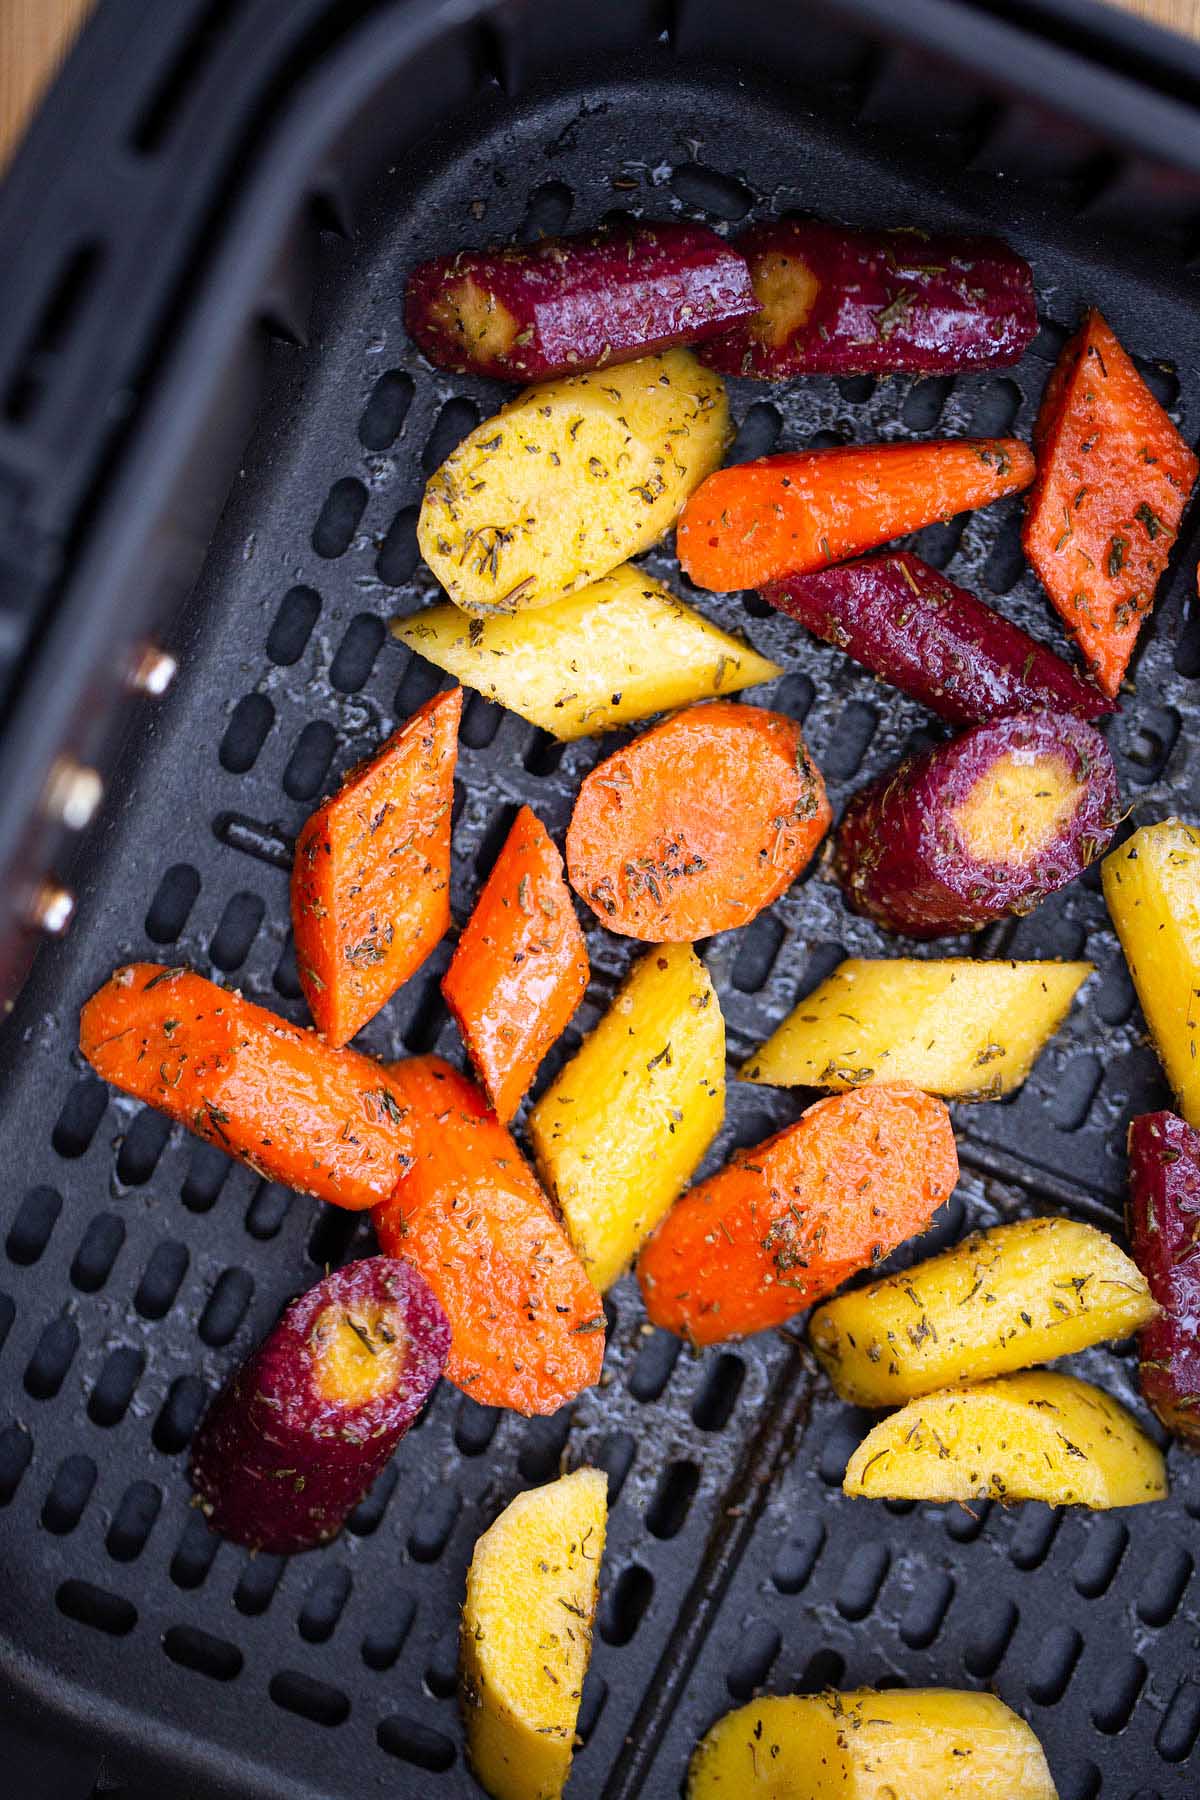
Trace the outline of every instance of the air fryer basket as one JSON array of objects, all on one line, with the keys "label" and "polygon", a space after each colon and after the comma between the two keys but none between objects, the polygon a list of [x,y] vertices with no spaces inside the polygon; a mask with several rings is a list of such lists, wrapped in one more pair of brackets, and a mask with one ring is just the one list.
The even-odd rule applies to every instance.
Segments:
[{"label": "air fryer basket", "polygon": [[[839,1478],[867,1418],[834,1402],[791,1331],[695,1355],[646,1325],[630,1278],[613,1290],[604,1383],[550,1420],[495,1413],[444,1385],[341,1540],[290,1562],[222,1545],[188,1503],[186,1445],[207,1397],[294,1292],[372,1243],[364,1222],[268,1184],[96,1082],[74,1052],[78,1006],[120,960],[147,956],[209,971],[295,1019],[304,1017],[286,919],[292,836],[318,797],[442,681],[386,634],[386,619],[430,597],[414,538],[423,478],[502,393],[494,384],[431,372],[404,340],[403,271],[446,247],[585,224],[619,208],[726,224],[796,206],[846,219],[996,230],[1032,259],[1043,330],[1019,369],[959,380],[731,383],[740,457],[851,438],[1029,431],[1047,370],[1085,303],[1099,304],[1191,441],[1200,429],[1200,384],[1186,234],[1196,193],[974,88],[965,75],[810,18],[803,26],[804,79],[730,7],[683,7],[671,34],[653,14],[636,49],[609,51],[574,8],[495,64],[495,38],[468,102],[378,171],[349,233],[324,232],[307,343],[274,337],[260,412],[196,589],[172,629],[182,673],[170,698],[129,735],[103,820],[78,869],[81,912],[70,941],[41,957],[6,1035],[4,1255],[0,1258],[0,1657],[12,1719],[40,1741],[13,1800],[97,1789],[284,1800],[471,1795],[454,1695],[457,1612],[473,1541],[515,1491],[584,1460],[609,1470],[612,1517],[572,1795],[674,1797],[697,1735],[754,1691],[890,1683],[990,1686],[1033,1722],[1065,1800],[1181,1800],[1196,1793],[1198,1584],[1192,1581],[1200,1467],[1173,1448],[1169,1503],[1113,1515],[849,1502]],[[964,1178],[921,1253],[977,1223],[1057,1208],[1118,1228],[1127,1119],[1167,1099],[1094,877],[987,936],[977,953],[1092,957],[1099,969],[1074,1015],[1015,1100],[958,1110]],[[701,597],[703,609],[787,665],[768,702],[801,718],[836,805],[930,730],[929,717],[748,596]],[[1164,588],[1112,741],[1134,825],[1200,806],[1200,640],[1192,607],[1197,528],[1192,520]],[[892,949],[816,871],[750,927],[704,946],[728,1021],[731,1068],[842,955]],[[464,713],[455,817],[453,911],[462,920],[518,806],[528,801],[559,836],[597,741],[562,746],[476,695]],[[1020,561],[1016,504],[921,533],[917,549],[1046,637],[1047,603]],[[363,1036],[377,1054],[460,1050],[438,995],[445,945]],[[709,1164],[797,1115],[799,1097],[731,1083],[727,1122]],[[564,1055],[607,1004],[632,947],[591,927],[593,983]],[[1085,1370],[1128,1399],[1135,1389],[1131,1348],[1082,1358]],[[682,582],[665,548],[649,566]]]}]

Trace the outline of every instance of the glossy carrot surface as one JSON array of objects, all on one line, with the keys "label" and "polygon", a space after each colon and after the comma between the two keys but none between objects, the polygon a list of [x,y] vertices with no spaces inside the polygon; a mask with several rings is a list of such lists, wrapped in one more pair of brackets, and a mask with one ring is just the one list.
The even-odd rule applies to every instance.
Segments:
[{"label": "glossy carrot surface", "polygon": [[386,1205],[376,1209],[373,1220],[383,1250],[408,1261],[422,1273],[450,1319],[452,1341],[445,1376],[481,1403],[533,1414],[552,1413],[598,1379],[604,1353],[605,1319],[600,1300],[544,1193],[506,1128],[495,1118],[479,1088],[440,1059],[430,1055],[391,1066],[409,1109],[414,1137],[414,1160]]},{"label": "glossy carrot surface", "polygon": [[378,756],[353,770],[337,793],[306,821],[297,841],[292,880],[292,912],[298,972],[316,1026],[333,1046],[346,1044],[421,964],[448,929],[451,816],[462,690],[457,687],[431,697],[392,737]]},{"label": "glossy carrot surface", "polygon": [[297,1027],[186,969],[145,963],[120,968],[81,1010],[80,1050],[103,1079],[170,1116],[272,1180],[351,1210],[368,1208],[387,1198],[409,1159],[410,1135],[403,1098],[385,1068],[355,1051],[331,1049],[315,1032]]},{"label": "glossy carrot surface", "polygon": [[703,1345],[778,1325],[924,1229],[957,1182],[958,1162],[948,1109],[941,1100],[904,1085],[876,1084],[817,1102],[794,1124],[753,1149],[737,1152],[726,1167],[682,1196],[645,1246],[638,1261],[638,1275],[650,1320]]},{"label": "glossy carrot surface", "polygon": [[1110,697],[1117,693],[1166,564],[1200,465],[1101,315],[1093,309],[1062,354],[1044,395],[1035,433],[1038,473],[1029,497],[1023,540],[1026,553],[1062,618],[1074,634],[1099,687]]},{"label": "glossy carrot surface", "polygon": [[790,573],[806,573],[860,554],[891,539],[1024,489],[1034,479],[1034,460],[1027,446],[1014,438],[863,445],[775,455],[714,472],[701,483],[686,504],[677,527],[677,549],[682,569],[697,585],[718,591],[756,587]]},{"label": "glossy carrot surface", "polygon": [[584,994],[589,974],[587,951],[564,874],[562,857],[542,823],[528,807],[522,808],[479,897],[442,983],[444,997],[459,1026],[489,1101],[502,1121],[511,1119],[547,1051],[562,1033]]},{"label": "glossy carrot surface", "polygon": [[806,374],[956,373],[965,370],[1006,366],[1018,361],[1038,330],[1032,272],[1028,263],[998,239],[904,229],[858,231],[836,224],[800,217],[756,222],[732,246],[746,257],[760,310],[708,343],[702,358],[724,374],[783,380]]},{"label": "glossy carrot surface", "polygon": [[904,550],[768,583],[762,595],[774,606],[952,724],[969,725],[1010,712],[1044,708],[1092,720],[1115,710],[1113,702],[1045,645],[910,552]]},{"label": "glossy carrot surface", "polygon": [[437,366],[524,382],[582,372],[701,341],[757,309],[745,258],[712,229],[690,221],[622,221],[583,234],[480,250],[464,250],[420,264],[409,277],[405,309],[406,330]]},{"label": "glossy carrot surface", "polygon": [[572,885],[610,930],[653,942],[687,942],[748,922],[794,881],[810,860],[831,819],[822,777],[809,759],[798,723],[778,713],[719,700],[680,712],[604,760],[582,783],[567,836],[567,864]]}]

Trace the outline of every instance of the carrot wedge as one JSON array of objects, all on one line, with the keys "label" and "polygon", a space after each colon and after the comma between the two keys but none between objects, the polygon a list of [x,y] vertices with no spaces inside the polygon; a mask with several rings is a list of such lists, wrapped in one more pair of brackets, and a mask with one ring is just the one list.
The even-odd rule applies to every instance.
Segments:
[{"label": "carrot wedge", "polygon": [[903,1084],[878,1084],[817,1102],[794,1124],[753,1149],[738,1151],[725,1167],[681,1198],[642,1250],[637,1271],[650,1321],[704,1345],[778,1325],[923,1230],[958,1181],[958,1161],[949,1114],[944,1102]]},{"label": "carrot wedge", "polygon": [[1036,465],[1027,445],[1011,438],[866,445],[775,455],[715,472],[703,481],[687,502],[677,527],[677,550],[683,571],[698,585],[717,591],[752,588],[790,573],[807,573],[867,551],[891,539],[1029,487]]},{"label": "carrot wedge", "polygon": [[532,1414],[552,1413],[598,1379],[603,1357],[606,1321],[600,1300],[544,1193],[506,1128],[497,1119],[478,1088],[441,1059],[428,1055],[392,1065],[391,1077],[405,1097],[414,1138],[414,1160],[388,1201],[374,1210],[373,1221],[384,1254],[403,1258],[421,1272],[450,1320],[452,1339],[444,1375],[478,1402]]},{"label": "carrot wedge", "polygon": [[1092,310],[1064,351],[1045,391],[1034,435],[1039,473],[1029,496],[1023,539],[1025,551],[1054,605],[1074,635],[1100,688],[1110,697],[1116,696],[1133,652],[1143,618],[1149,612],[1200,465],[1099,312]]},{"label": "carrot wedge", "polygon": [[449,882],[453,785],[463,690],[458,687],[431,697],[390,739],[378,756],[351,771],[339,791],[305,822],[297,842],[290,895],[299,976],[315,1023],[330,1044],[341,1047],[366,1024],[421,964],[450,926]]},{"label": "carrot wedge", "polygon": [[368,1208],[387,1198],[408,1162],[411,1144],[404,1100],[386,1069],[356,1051],[331,1049],[314,1031],[299,1027],[186,969],[143,963],[122,967],[81,1009],[80,1049],[101,1078],[161,1111],[272,1180],[351,1210]]},{"label": "carrot wedge", "polygon": [[490,1103],[503,1123],[511,1119],[547,1051],[562,1033],[584,994],[589,976],[588,954],[564,875],[562,858],[543,824],[527,806],[522,808],[479,897],[442,982],[442,992],[461,1032]]}]

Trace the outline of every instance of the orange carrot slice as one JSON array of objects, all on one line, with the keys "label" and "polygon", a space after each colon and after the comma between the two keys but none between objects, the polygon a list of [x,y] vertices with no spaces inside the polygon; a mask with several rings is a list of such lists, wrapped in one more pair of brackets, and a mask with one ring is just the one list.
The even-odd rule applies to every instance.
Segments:
[{"label": "orange carrot slice", "polygon": [[452,801],[462,690],[457,687],[434,696],[395,733],[378,756],[352,770],[338,792],[307,820],[298,838],[292,878],[292,916],[300,980],[316,1026],[333,1046],[344,1045],[416,970],[448,929]]},{"label": "orange carrot slice", "polygon": [[406,1165],[411,1145],[404,1100],[385,1068],[353,1050],[334,1050],[312,1030],[303,1029],[186,969],[145,963],[120,968],[81,1010],[80,1049],[100,1077],[175,1119],[272,1180],[346,1208],[365,1209],[386,1199]]},{"label": "orange carrot slice", "polygon": [[544,1055],[566,1027],[586,989],[590,963],[564,875],[562,858],[542,823],[528,807],[522,808],[479,897],[441,985],[444,997],[459,1026],[486,1093],[499,1118],[506,1123],[515,1112]]},{"label": "orange carrot slice", "polygon": [[1056,608],[1075,637],[1102,691],[1111,698],[1117,694],[1165,566],[1200,465],[1100,314],[1093,309],[1064,351],[1045,391],[1034,436],[1039,472],[1029,498],[1023,538],[1026,553]]},{"label": "orange carrot slice", "polygon": [[676,1204],[640,1254],[638,1273],[649,1319],[702,1345],[778,1325],[924,1229],[957,1182],[958,1162],[948,1109],[941,1100],[902,1084],[877,1084],[817,1102],[797,1122],[755,1148],[737,1152],[726,1167],[691,1190]]},{"label": "orange carrot slice", "polygon": [[829,825],[831,814],[820,774],[810,761],[797,723],[781,714],[720,700],[684,710],[606,759],[583,781],[566,838],[570,883],[610,930],[652,942],[688,942],[747,922],[779,896],[804,869]]},{"label": "orange carrot slice", "polygon": [[891,539],[1026,488],[1034,478],[1034,460],[1027,446],[1016,439],[993,439],[846,446],[826,450],[775,455],[713,473],[689,498],[676,529],[680,566],[697,585],[718,591],[750,588],[790,573],[808,573],[871,549]]},{"label": "orange carrot slice", "polygon": [[445,1376],[478,1401],[531,1414],[552,1413],[598,1379],[604,1352],[605,1318],[600,1300],[543,1192],[508,1131],[489,1110],[480,1089],[442,1060],[431,1055],[392,1065],[391,1074],[410,1109],[415,1159],[388,1202],[374,1211],[373,1220],[384,1253],[406,1259],[422,1273],[451,1321],[452,1343]]}]

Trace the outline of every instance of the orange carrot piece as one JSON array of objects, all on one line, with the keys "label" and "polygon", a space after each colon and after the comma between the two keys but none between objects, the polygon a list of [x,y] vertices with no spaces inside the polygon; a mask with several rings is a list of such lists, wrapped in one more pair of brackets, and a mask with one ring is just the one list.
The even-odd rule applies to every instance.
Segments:
[{"label": "orange carrot piece", "polygon": [[808,573],[869,550],[889,540],[1026,488],[1034,478],[1034,461],[1028,446],[1014,438],[847,446],[817,451],[779,454],[715,472],[702,482],[687,502],[677,528],[677,550],[683,571],[699,585],[719,592],[752,587],[791,573]]},{"label": "orange carrot piece", "polygon": [[689,942],[748,922],[782,893],[808,864],[832,817],[821,777],[808,757],[798,723],[778,713],[719,700],[687,708],[599,763],[582,784],[567,835],[567,862],[571,884],[610,930],[652,942]]},{"label": "orange carrot piece", "polygon": [[457,687],[434,696],[395,733],[378,756],[351,771],[339,791],[306,821],[297,841],[291,892],[295,946],[301,982],[316,1026],[333,1046],[345,1045],[416,970],[448,929],[452,801],[462,690]]},{"label": "orange carrot piece", "polygon": [[547,1051],[562,1033],[583,996],[589,976],[589,961],[557,848],[535,813],[523,806],[463,931],[441,987],[461,1032],[490,1103],[503,1123],[512,1117]]},{"label": "orange carrot piece", "polygon": [[384,1253],[405,1259],[422,1273],[450,1320],[453,1341],[444,1374],[476,1400],[529,1414],[552,1413],[598,1379],[603,1357],[606,1324],[601,1302],[543,1192],[508,1131],[489,1110],[480,1089],[442,1060],[428,1055],[392,1065],[391,1073],[409,1105],[415,1140],[413,1164],[372,1218]]},{"label": "orange carrot piece", "polygon": [[1039,470],[1028,501],[1023,537],[1025,551],[1054,605],[1076,639],[1103,693],[1116,696],[1165,567],[1200,465],[1099,312],[1092,310],[1061,356],[1047,386],[1034,434]]},{"label": "orange carrot piece", "polygon": [[297,1027],[186,969],[143,963],[120,968],[81,1009],[80,1049],[100,1077],[180,1122],[269,1179],[348,1209],[365,1209],[384,1201],[407,1165],[412,1142],[403,1097],[385,1067],[353,1050],[332,1050],[314,1031]]},{"label": "orange carrot piece", "polygon": [[691,1190],[674,1207],[641,1252],[638,1273],[649,1320],[703,1345],[778,1325],[924,1229],[957,1182],[958,1161],[948,1109],[941,1100],[901,1084],[877,1084],[821,1100],[807,1110],[797,1122],[755,1148],[737,1152],[726,1167]]}]

